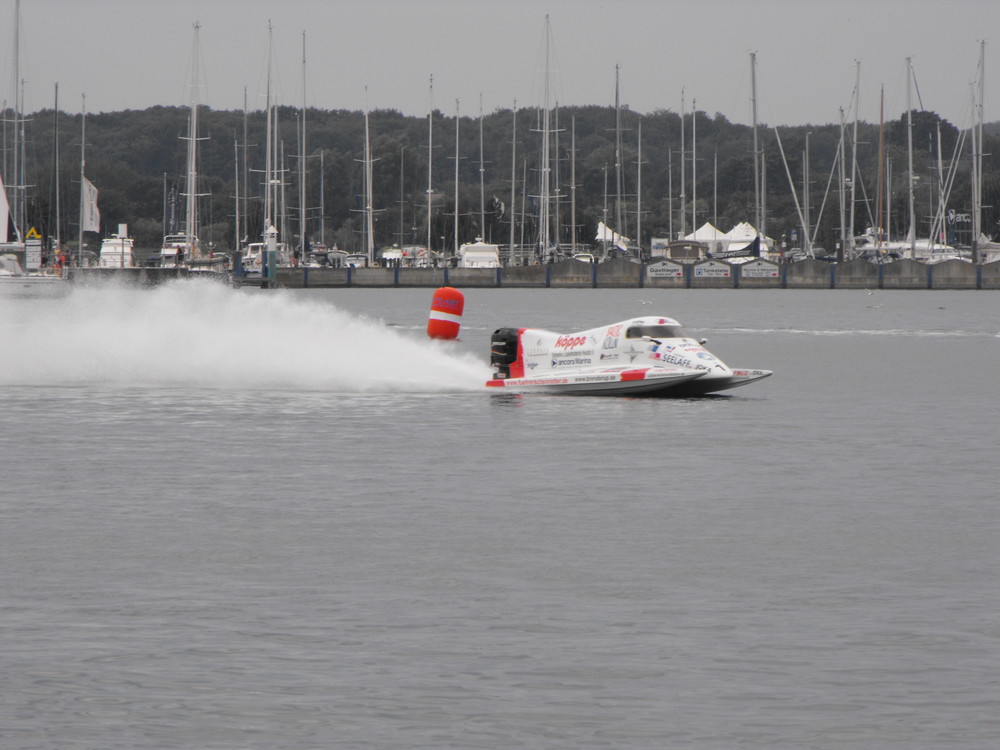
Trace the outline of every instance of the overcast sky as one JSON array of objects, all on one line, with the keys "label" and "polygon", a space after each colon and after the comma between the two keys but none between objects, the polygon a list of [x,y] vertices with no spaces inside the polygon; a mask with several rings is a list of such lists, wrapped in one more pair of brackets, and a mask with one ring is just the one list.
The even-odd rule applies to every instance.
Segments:
[{"label": "overcast sky", "polygon": [[[542,104],[545,15],[550,17],[551,100],[562,105],[613,105],[616,65],[620,66],[621,102],[640,112],[681,109],[683,88],[686,112],[693,107],[743,123],[751,123],[750,52],[757,52],[758,121],[773,125],[837,123],[841,106],[848,111],[855,82],[855,61],[861,61],[860,118],[877,122],[880,87],[885,87],[886,119],[897,118],[906,108],[906,57],[911,57],[916,80],[913,106],[937,112],[960,128],[971,123],[970,86],[977,76],[980,39],[986,40],[985,118],[992,122],[1000,89],[1000,49],[991,48],[988,34],[1000,18],[999,0],[477,0],[22,0],[20,39],[26,113],[51,107],[57,81],[62,110],[80,112],[83,93],[88,113],[191,103],[194,23],[200,23],[200,102],[216,109],[242,109],[245,90],[251,110],[263,107],[267,75],[268,22],[273,25],[273,89],[277,103],[299,106],[302,101],[304,31],[306,105],[325,109],[395,109],[409,115],[426,115],[430,103],[429,76],[434,75],[433,105],[444,112],[474,116],[484,111]],[[13,101],[13,0],[0,0],[0,29],[4,29],[0,98]]]}]

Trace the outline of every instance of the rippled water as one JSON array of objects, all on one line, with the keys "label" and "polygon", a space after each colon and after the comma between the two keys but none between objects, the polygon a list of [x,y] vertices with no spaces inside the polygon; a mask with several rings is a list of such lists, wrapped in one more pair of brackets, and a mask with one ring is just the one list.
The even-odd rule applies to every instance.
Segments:
[{"label": "rippled water", "polygon": [[[432,345],[423,336],[431,290],[238,291],[186,283],[153,291],[81,290],[63,302],[0,303],[0,508],[1,746],[5,748],[676,748],[991,748],[1000,736],[998,583],[1000,522],[996,485],[995,375],[1000,371],[1000,296],[987,292],[655,290],[468,290],[462,342]],[[721,397],[674,401],[486,394],[488,333],[502,325],[579,329],[655,312],[677,317],[729,365],[774,369],[774,377]]]}]

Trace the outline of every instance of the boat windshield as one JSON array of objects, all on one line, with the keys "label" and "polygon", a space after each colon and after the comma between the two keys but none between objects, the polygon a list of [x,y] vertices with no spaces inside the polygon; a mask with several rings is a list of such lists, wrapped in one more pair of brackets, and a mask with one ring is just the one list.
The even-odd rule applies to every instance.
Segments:
[{"label": "boat windshield", "polygon": [[680,326],[664,325],[644,325],[642,326],[632,326],[627,329],[626,334],[626,339],[639,339],[646,337],[657,339],[672,338],[685,338],[686,336]]}]

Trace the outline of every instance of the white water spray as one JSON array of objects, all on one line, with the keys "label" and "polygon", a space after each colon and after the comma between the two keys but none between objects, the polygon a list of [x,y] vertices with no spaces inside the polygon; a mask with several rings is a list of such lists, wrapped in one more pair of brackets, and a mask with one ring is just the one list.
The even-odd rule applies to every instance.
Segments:
[{"label": "white water spray", "polygon": [[192,281],[166,284],[153,290],[102,286],[76,289],[62,300],[0,300],[0,385],[169,387],[304,390],[343,392],[439,392],[480,390],[489,375],[488,365],[467,354],[455,353],[439,342],[410,338],[375,321],[354,316],[330,305],[279,293],[265,294],[234,290],[216,283]]}]

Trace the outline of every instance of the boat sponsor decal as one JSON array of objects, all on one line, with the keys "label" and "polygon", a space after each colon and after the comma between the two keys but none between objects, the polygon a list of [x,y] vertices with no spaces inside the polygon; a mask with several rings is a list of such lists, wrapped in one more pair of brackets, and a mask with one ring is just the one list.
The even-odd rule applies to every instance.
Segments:
[{"label": "boat sponsor decal", "polygon": [[520,379],[513,383],[509,381],[500,381],[510,386],[554,385],[563,385],[568,383],[571,381],[564,377],[553,377],[549,378],[529,379]]},{"label": "boat sponsor decal", "polygon": [[662,362],[690,369],[703,370],[707,370],[711,369],[709,366],[695,362],[688,358],[675,354],[656,352],[651,356],[655,359]]},{"label": "boat sponsor decal", "polygon": [[619,376],[615,374],[606,374],[598,375],[586,375],[573,378],[573,383],[589,383],[612,382],[616,382],[619,380]]},{"label": "boat sponsor decal", "polygon": [[605,337],[620,337],[623,327],[622,323],[617,325],[609,326],[605,333]]},{"label": "boat sponsor decal", "polygon": [[693,364],[688,358],[674,354],[667,354],[657,353],[655,358],[669,364],[672,364],[685,367],[691,367]]},{"label": "boat sponsor decal", "polygon": [[714,361],[715,357],[709,353],[704,351],[699,351],[696,356],[701,359]]},{"label": "boat sponsor decal", "polygon": [[584,336],[568,336],[565,335],[558,337],[555,343],[555,348],[571,349],[578,346],[582,346],[587,343],[587,338]]},{"label": "boat sponsor decal", "polygon": [[617,353],[603,353],[599,356],[601,361],[608,360],[614,360],[619,358],[619,354]]},{"label": "boat sponsor decal", "polygon": [[638,356],[644,353],[644,350],[634,348],[634,345],[630,344],[629,349],[624,353],[628,355],[630,362],[634,361]]},{"label": "boat sponsor decal", "polygon": [[580,366],[592,364],[592,357],[575,356],[558,359],[552,358],[552,368],[563,366]]}]

